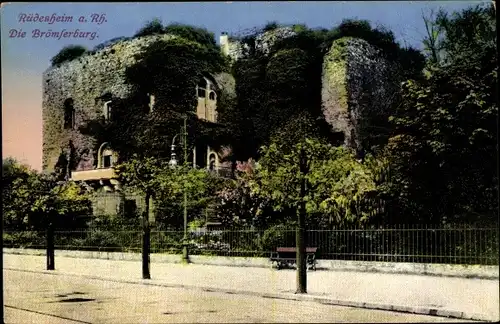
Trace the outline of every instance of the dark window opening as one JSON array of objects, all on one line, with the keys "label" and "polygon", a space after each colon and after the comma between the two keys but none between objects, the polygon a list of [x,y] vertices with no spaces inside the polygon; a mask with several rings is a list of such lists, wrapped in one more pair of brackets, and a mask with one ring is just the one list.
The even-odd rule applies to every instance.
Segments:
[{"label": "dark window opening", "polygon": [[112,100],[112,96],[113,97],[111,92],[107,92],[105,93],[100,97],[98,98],[105,101],[108,101]]},{"label": "dark window opening", "polygon": [[200,168],[205,168],[206,166],[206,159],[207,155],[206,154],[207,150],[206,146],[200,144],[196,146],[196,157],[195,162],[197,167]]},{"label": "dark window opening", "polygon": [[205,98],[206,94],[206,90],[201,88],[198,88],[198,97],[203,98]]},{"label": "dark window opening", "polygon": [[73,105],[73,101],[70,97],[70,99],[67,99],[64,103],[64,129],[70,129],[74,128],[75,112]]},{"label": "dark window opening", "polygon": [[206,89],[207,87],[207,82],[203,77],[198,83],[198,87],[201,88]]},{"label": "dark window opening", "polygon": [[331,134],[331,140],[335,146],[339,146],[343,145],[345,140],[345,136],[343,132],[335,132]]},{"label": "dark window opening", "polygon": [[209,95],[209,99],[211,100],[215,100],[215,92],[211,91]]},{"label": "dark window opening", "polygon": [[124,213],[126,218],[132,218],[136,216],[137,214],[137,210],[138,210],[136,201],[132,199],[126,199],[124,203]]},{"label": "dark window opening", "polygon": [[111,167],[111,157],[109,154],[108,156],[104,156],[103,159],[103,166],[104,168],[108,168]]},{"label": "dark window opening", "polygon": [[209,166],[209,170],[215,170],[215,163],[216,161],[215,156],[216,155],[212,154],[210,156]]},{"label": "dark window opening", "polygon": [[112,117],[112,106],[110,102],[109,102],[105,104],[105,119],[109,121],[111,121]]}]

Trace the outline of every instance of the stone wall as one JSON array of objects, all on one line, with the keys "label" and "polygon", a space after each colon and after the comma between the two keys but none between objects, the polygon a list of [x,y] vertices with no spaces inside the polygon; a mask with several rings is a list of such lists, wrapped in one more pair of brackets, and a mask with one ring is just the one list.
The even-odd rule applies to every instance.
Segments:
[{"label": "stone wall", "polygon": [[[77,129],[88,120],[95,119],[103,115],[104,99],[97,99],[108,92],[115,98],[124,98],[130,92],[130,86],[124,84],[124,75],[126,68],[132,65],[135,61],[134,55],[138,54],[146,46],[159,39],[171,39],[175,37],[171,35],[154,35],[121,41],[94,53],[85,54],[79,58],[48,69],[43,75],[43,166],[45,170],[52,171],[61,152],[61,148],[67,149],[71,139],[76,150],[76,155],[81,156],[85,151],[89,161],[86,168],[96,164],[97,149],[101,143],[96,143],[92,137],[81,134]],[[64,109],[64,101],[70,98],[73,100],[75,112],[75,123],[72,129],[63,129]]]},{"label": "stone wall", "polygon": [[[268,54],[272,46],[278,41],[296,35],[296,33],[292,27],[280,27],[273,30],[257,34],[255,38],[255,50],[259,51],[263,53]],[[227,55],[234,61],[235,61],[243,57],[244,53],[249,52],[249,45],[243,43],[239,40],[230,38],[226,35],[222,35],[220,39],[220,44],[223,52]]]},{"label": "stone wall", "polygon": [[267,54],[275,43],[286,38],[292,37],[296,35],[296,32],[290,27],[280,27],[260,34],[256,36],[255,45],[257,50]]},{"label": "stone wall", "polygon": [[345,145],[361,151],[365,132],[375,126],[370,122],[378,116],[386,115],[393,102],[393,95],[398,82],[394,82],[395,68],[391,63],[384,59],[380,51],[363,40],[354,38],[342,38],[333,42],[332,46],[324,59],[322,81],[322,109],[327,122],[331,125],[332,131],[344,133]]},{"label": "stone wall", "polygon": [[[101,143],[96,143],[93,137],[82,134],[77,130],[88,121],[103,116],[103,104],[108,99],[100,98],[107,93],[116,98],[124,98],[130,93],[130,87],[124,83],[124,71],[135,62],[135,56],[146,46],[159,39],[169,40],[175,37],[171,35],[154,35],[138,38],[121,40],[94,53],[90,53],[60,66],[48,69],[43,76],[43,165],[45,170],[52,171],[62,150],[68,153],[70,140],[75,148],[76,157],[86,159],[80,163],[80,170],[91,169],[96,166],[97,150]],[[384,59],[379,51],[365,41],[353,38],[342,38],[334,42],[324,59],[322,81],[322,106],[325,118],[335,132],[343,132],[346,146],[361,150],[365,132],[370,129],[373,116],[386,114],[392,102],[391,96],[395,91],[395,83],[392,78],[394,67]],[[291,27],[281,27],[256,36],[255,45],[257,50],[268,52],[271,46],[278,40],[296,35]],[[221,91],[226,91],[225,95],[234,97],[235,80],[230,74],[222,74],[215,77]],[[64,101],[72,98],[75,111],[75,126],[71,129],[63,129],[64,111]],[[237,59],[241,43],[231,41],[223,34],[225,51],[229,48],[229,55]]]}]

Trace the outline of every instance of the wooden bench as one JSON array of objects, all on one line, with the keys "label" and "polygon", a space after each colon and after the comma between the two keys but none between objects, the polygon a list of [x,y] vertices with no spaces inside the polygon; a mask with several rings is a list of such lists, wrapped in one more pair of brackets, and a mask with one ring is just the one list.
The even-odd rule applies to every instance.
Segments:
[{"label": "wooden bench", "polygon": [[[297,249],[294,247],[278,247],[275,252],[271,253],[270,259],[272,263],[276,262],[276,267],[278,270],[285,267],[290,267],[297,264],[297,259]],[[316,257],[317,247],[306,247],[306,264],[309,269],[316,270]]]}]

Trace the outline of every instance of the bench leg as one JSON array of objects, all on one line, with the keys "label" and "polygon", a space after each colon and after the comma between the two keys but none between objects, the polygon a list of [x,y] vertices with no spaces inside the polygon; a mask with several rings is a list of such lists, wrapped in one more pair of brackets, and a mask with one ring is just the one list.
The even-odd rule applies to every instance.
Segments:
[{"label": "bench leg", "polygon": [[312,260],[308,260],[308,269],[316,271],[316,260],[314,259]]}]

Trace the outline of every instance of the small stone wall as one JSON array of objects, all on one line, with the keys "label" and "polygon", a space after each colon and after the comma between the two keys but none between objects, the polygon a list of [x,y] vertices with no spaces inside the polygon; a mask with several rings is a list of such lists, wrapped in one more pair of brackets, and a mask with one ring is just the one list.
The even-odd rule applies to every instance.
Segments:
[{"label": "small stone wall", "polygon": [[[376,272],[384,273],[426,275],[472,278],[490,279],[495,280],[499,280],[499,266],[465,265],[430,264],[382,262],[344,261],[340,260],[318,260],[317,265],[318,270],[339,271]],[[232,257],[206,256],[192,255],[190,258],[191,263],[206,265],[271,268],[271,263],[268,258]],[[63,257],[86,258],[114,260],[141,261],[141,253],[114,252],[84,251],[55,250],[55,257]],[[181,255],[162,254],[151,254],[150,259],[152,263],[181,263]],[[46,254],[46,250],[28,249],[20,249],[4,248],[2,253],[9,254],[15,254],[41,256]]]}]

